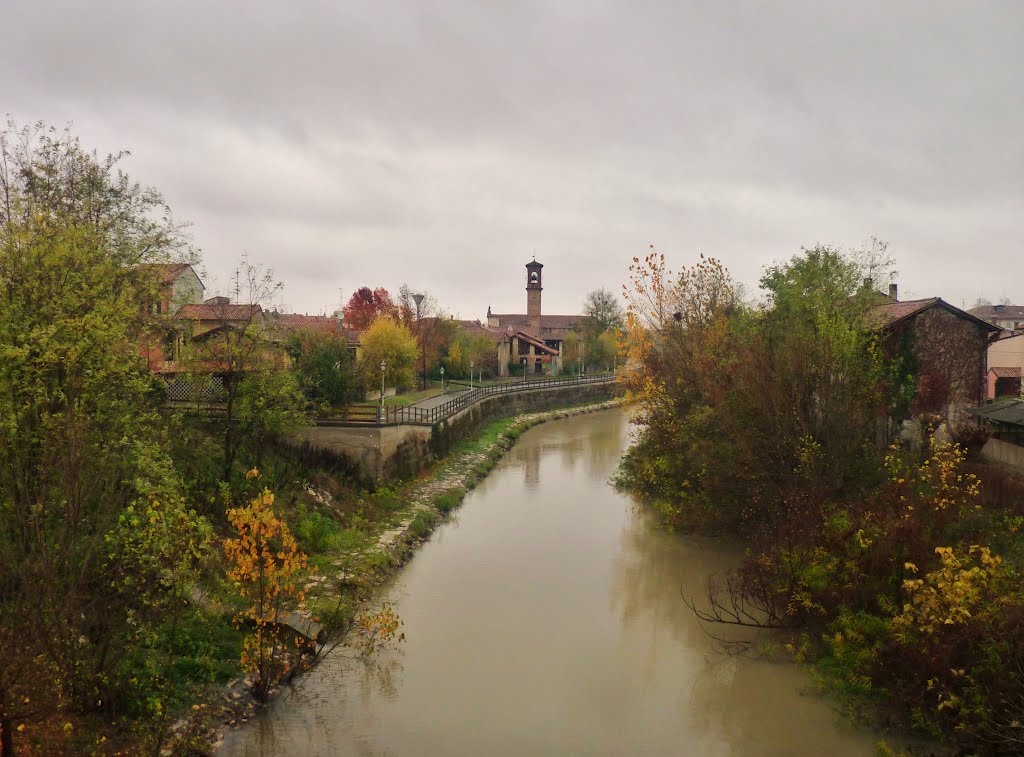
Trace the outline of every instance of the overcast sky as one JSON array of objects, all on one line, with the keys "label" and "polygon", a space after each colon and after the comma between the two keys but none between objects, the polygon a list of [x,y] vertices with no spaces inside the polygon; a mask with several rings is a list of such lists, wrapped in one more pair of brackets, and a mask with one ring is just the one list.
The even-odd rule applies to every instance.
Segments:
[{"label": "overcast sky", "polygon": [[891,243],[903,297],[939,295],[958,306],[981,295],[1024,301],[1024,2],[724,2],[405,0],[294,2],[0,0],[4,31],[0,54],[0,109],[20,121],[70,122],[85,144],[104,152],[130,148],[129,173],[162,191],[178,217],[192,221],[211,293],[225,289],[241,253],[273,269],[286,286],[282,302],[297,312],[329,312],[361,285],[422,288],[463,318],[525,309],[525,264],[534,255],[545,264],[544,312],[578,312],[586,291],[603,286],[618,292],[630,260],[655,244],[676,265],[692,262],[700,251],[720,258],[740,281],[754,285],[764,265],[818,243],[857,248],[873,235]]}]

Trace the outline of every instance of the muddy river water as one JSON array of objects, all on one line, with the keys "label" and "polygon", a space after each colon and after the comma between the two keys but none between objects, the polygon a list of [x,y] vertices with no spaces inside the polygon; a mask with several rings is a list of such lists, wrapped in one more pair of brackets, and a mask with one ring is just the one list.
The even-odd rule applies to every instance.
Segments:
[{"label": "muddy river water", "polygon": [[607,483],[630,438],[626,413],[613,410],[546,423],[528,431],[447,523],[441,525],[385,592],[405,622],[406,644],[366,665],[349,653],[335,653],[293,690],[225,740],[222,755],[868,755],[876,737],[847,725],[811,687],[807,674],[796,666],[718,654],[680,595],[700,595],[707,575],[735,565],[738,551],[720,542],[682,537],[661,531],[646,510]]}]

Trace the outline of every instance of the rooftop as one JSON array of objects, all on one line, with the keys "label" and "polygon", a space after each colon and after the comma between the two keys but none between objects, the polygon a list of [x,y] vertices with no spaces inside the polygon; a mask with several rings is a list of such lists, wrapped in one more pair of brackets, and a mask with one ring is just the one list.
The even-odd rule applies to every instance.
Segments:
[{"label": "rooftop", "polygon": [[938,297],[901,301],[897,301],[886,298],[888,301],[870,308],[867,316],[875,328],[886,328],[913,317],[933,307],[940,307],[955,315],[972,321],[992,332],[997,332],[1001,330],[987,321],[951,305]]},{"label": "rooftop", "polygon": [[173,283],[184,270],[192,267],[187,263],[144,263],[138,265],[137,269],[145,273],[150,273],[154,275],[161,284],[168,284]]},{"label": "rooftop", "polygon": [[984,420],[995,423],[1001,423],[1020,426],[1024,426],[1024,399],[1014,398],[1000,400],[977,408],[970,409],[970,413]]},{"label": "rooftop", "polygon": [[1024,320],[1024,306],[1007,304],[1003,305],[988,305],[976,307],[966,311],[979,318],[986,320],[996,319],[1000,320],[1004,319],[1009,320]]},{"label": "rooftop", "polygon": [[263,312],[259,304],[242,304],[212,303],[208,302],[200,304],[184,304],[174,317],[178,319],[184,319],[206,321],[212,320],[225,321],[242,321],[249,320]]}]

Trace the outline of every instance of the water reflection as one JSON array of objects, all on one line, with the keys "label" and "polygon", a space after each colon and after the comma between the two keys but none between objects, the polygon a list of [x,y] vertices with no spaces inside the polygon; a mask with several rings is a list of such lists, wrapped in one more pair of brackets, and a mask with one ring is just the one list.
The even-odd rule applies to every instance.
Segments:
[{"label": "water reflection", "polygon": [[706,575],[733,565],[738,553],[718,542],[688,540],[660,531],[643,510],[606,484],[628,439],[625,414],[613,411],[542,425],[527,432],[488,478],[468,497],[457,522],[444,525],[405,569],[388,597],[403,617],[408,641],[403,653],[370,670],[350,656],[336,656],[308,677],[301,691],[268,709],[254,725],[231,735],[222,752],[229,755],[314,754],[419,755],[478,754],[689,754],[710,755],[871,754],[869,736],[845,730],[821,700],[799,695],[805,680],[798,669],[717,655],[679,595],[701,593]]}]

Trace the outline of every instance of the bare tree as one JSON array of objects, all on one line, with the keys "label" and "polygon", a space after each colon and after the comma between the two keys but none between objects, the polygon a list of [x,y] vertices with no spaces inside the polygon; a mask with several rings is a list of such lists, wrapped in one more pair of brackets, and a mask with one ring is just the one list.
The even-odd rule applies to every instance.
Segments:
[{"label": "bare tree", "polygon": [[590,321],[589,326],[594,333],[601,333],[622,327],[624,320],[624,311],[617,297],[610,290],[600,288],[587,293],[584,302],[583,311]]}]

